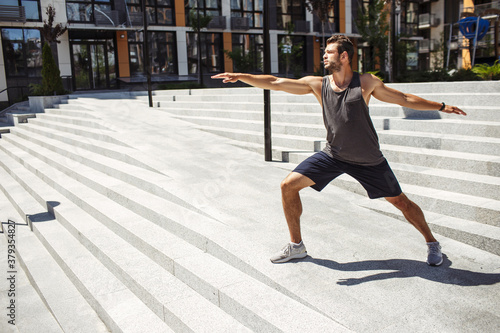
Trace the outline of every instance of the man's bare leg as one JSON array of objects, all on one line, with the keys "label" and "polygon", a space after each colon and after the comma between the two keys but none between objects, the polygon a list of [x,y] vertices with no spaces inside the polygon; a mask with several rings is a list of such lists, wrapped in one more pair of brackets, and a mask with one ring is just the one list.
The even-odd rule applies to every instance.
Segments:
[{"label": "man's bare leg", "polygon": [[283,208],[290,234],[290,238],[293,243],[300,243],[301,241],[300,217],[302,213],[302,205],[299,193],[303,188],[316,184],[311,179],[299,173],[292,172],[282,181],[281,186]]},{"label": "man's bare leg", "polygon": [[386,197],[385,199],[388,201],[401,211],[406,219],[422,234],[427,242],[437,242],[433,235],[426,221],[423,213],[419,206],[410,200],[409,201],[408,197],[403,193],[396,197]]}]

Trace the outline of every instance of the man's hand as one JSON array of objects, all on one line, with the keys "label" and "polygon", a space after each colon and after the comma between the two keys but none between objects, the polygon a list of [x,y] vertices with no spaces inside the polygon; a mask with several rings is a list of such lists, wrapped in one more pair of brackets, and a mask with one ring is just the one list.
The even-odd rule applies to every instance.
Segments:
[{"label": "man's hand", "polygon": [[446,105],[444,109],[440,112],[444,112],[446,113],[462,115],[466,116],[467,115],[464,111],[459,108],[455,106],[452,106]]},{"label": "man's hand", "polygon": [[227,73],[222,73],[215,75],[211,76],[212,79],[223,79],[223,83],[234,83],[238,81],[240,75],[236,73],[229,73],[225,72]]}]

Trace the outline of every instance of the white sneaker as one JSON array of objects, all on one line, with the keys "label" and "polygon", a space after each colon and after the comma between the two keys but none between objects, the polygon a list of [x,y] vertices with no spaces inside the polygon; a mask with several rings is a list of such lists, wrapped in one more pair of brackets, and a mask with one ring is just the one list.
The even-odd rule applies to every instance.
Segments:
[{"label": "white sneaker", "polygon": [[296,259],[303,258],[307,256],[307,252],[305,247],[302,241],[299,244],[289,243],[279,252],[275,255],[270,258],[271,262],[276,263],[283,263],[288,261],[292,259]]}]

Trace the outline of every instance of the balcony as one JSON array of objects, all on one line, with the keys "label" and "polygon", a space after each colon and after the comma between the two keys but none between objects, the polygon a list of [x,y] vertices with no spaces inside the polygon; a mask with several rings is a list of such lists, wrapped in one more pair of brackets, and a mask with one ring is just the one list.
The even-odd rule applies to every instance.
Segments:
[{"label": "balcony", "polygon": [[249,30],[250,28],[250,22],[249,18],[245,17],[231,17],[231,28],[234,30]]},{"label": "balcony", "polygon": [[214,16],[210,22],[207,27],[210,29],[226,29],[226,16]]},{"label": "balcony", "polygon": [[120,12],[116,10],[101,10],[96,8],[94,12],[94,22],[96,26],[117,26],[121,24],[119,23],[125,20],[120,20]]},{"label": "balcony", "polygon": [[420,41],[419,42],[419,53],[428,53],[437,50],[439,47],[439,43],[437,40],[433,39],[424,39]]},{"label": "balcony", "polygon": [[425,29],[438,26],[440,23],[440,19],[436,18],[435,14],[432,14],[426,13],[424,14],[420,14],[419,17],[419,23],[418,28],[421,29]]},{"label": "balcony", "polygon": [[26,22],[26,18],[25,7],[23,6],[6,6],[0,5],[0,22],[6,22],[4,21],[13,22],[21,22],[25,23]]},{"label": "balcony", "polygon": [[300,20],[294,22],[295,26],[294,32],[299,33],[306,33],[310,32],[310,22],[308,21],[300,21]]}]

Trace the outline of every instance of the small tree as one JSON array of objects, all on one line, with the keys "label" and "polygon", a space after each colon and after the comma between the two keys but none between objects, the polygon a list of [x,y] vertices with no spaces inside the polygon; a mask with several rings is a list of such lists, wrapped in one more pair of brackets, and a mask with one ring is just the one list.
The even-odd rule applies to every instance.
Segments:
[{"label": "small tree", "polygon": [[[317,16],[321,23],[322,33],[322,46],[323,52],[325,49],[325,24],[328,19],[330,11],[335,7],[335,1],[331,0],[307,0],[305,3],[307,10]],[[323,69],[324,74],[326,69]]]},{"label": "small tree", "polygon": [[63,87],[62,80],[60,76],[60,71],[54,59],[52,48],[50,47],[49,43],[60,43],[58,38],[67,31],[67,27],[62,26],[60,23],[55,26],[53,24],[56,12],[52,4],[47,7],[46,13],[48,17],[48,21],[44,19],[44,24],[40,31],[45,41],[42,50],[42,85],[30,84],[31,92],[36,95],[54,95],[67,93]]},{"label": "small tree", "polygon": [[55,42],[56,43],[60,43],[59,37],[63,35],[68,29],[60,23],[53,27],[54,20],[56,13],[55,9],[50,3],[47,7],[46,12],[48,18],[48,22],[45,18],[43,27],[40,30],[41,34],[46,42],[51,43]]},{"label": "small tree", "polygon": [[196,34],[197,42],[198,78],[198,83],[203,86],[202,66],[201,43],[201,30],[208,26],[212,19],[211,15],[199,15],[199,10],[192,9],[189,13],[189,23],[190,27]]},{"label": "small tree", "polygon": [[367,62],[367,68],[363,71],[373,71],[382,70],[385,63],[388,41],[389,24],[388,15],[389,14],[385,6],[385,2],[382,0],[376,0],[368,5],[368,10],[364,10],[364,8],[360,7],[359,12],[364,14],[357,16],[356,25],[359,33],[362,37],[362,40],[368,43],[369,47],[369,58]]},{"label": "small tree", "polygon": [[52,51],[48,43],[45,41],[42,51],[42,85],[34,84],[30,84],[31,92],[35,95],[49,96],[52,95],[58,95],[66,93],[65,89],[63,87],[62,80],[60,76],[60,71],[56,64],[54,59],[52,55]]}]

